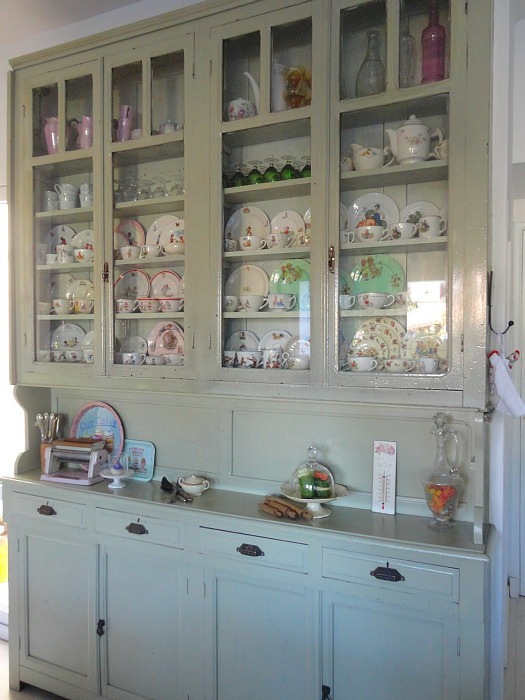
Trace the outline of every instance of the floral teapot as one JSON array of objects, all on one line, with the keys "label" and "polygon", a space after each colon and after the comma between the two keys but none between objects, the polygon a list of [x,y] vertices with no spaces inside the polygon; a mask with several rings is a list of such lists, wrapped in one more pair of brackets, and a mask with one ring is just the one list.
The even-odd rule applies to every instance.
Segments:
[{"label": "floral teapot", "polygon": [[229,102],[228,107],[228,120],[231,121],[252,117],[258,113],[259,107],[259,101],[260,93],[259,86],[249,72],[243,72],[250,82],[255,98],[255,104],[244,98],[238,98]]},{"label": "floral teapot", "polygon": [[410,115],[409,119],[402,124],[397,130],[390,129],[386,129],[386,133],[390,141],[390,148],[398,163],[402,164],[406,164],[422,162],[428,160],[430,153],[430,149],[431,139],[438,138],[440,145],[444,139],[439,128],[431,132],[429,128],[420,120],[414,115]]}]

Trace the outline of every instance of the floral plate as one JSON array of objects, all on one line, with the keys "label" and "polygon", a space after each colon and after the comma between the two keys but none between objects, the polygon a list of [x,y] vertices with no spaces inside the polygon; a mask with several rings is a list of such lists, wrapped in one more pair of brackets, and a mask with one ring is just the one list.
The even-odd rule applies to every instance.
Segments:
[{"label": "floral plate", "polygon": [[270,277],[270,293],[290,293],[298,295],[303,294],[307,291],[305,285],[309,288],[310,276],[310,265],[309,261],[300,259],[285,260],[274,271]]},{"label": "floral plate", "polygon": [[380,292],[390,294],[395,294],[405,289],[405,274],[402,267],[399,262],[389,255],[383,254],[367,255],[362,257],[360,261],[353,269],[351,273],[351,277],[354,283],[353,293],[356,295],[360,293],[373,292]]},{"label": "floral plate", "polygon": [[291,210],[285,210],[273,217],[271,221],[271,229],[273,233],[283,233],[297,237],[299,234],[303,234],[305,230],[305,223],[303,217],[298,212]]},{"label": "floral plate", "polygon": [[161,242],[161,236],[165,228],[174,225],[180,219],[173,215],[164,215],[157,218],[148,229],[146,236],[146,244],[157,245]]},{"label": "floral plate", "polygon": [[87,229],[79,232],[74,235],[70,243],[76,248],[80,248],[94,250],[94,230]]}]

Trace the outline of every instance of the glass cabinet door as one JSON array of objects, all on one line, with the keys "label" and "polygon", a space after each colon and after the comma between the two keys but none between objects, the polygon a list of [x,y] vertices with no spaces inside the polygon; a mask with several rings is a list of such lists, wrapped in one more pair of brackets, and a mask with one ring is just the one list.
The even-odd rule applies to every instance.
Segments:
[{"label": "glass cabinet door", "polygon": [[[340,2],[338,14],[339,58],[340,69],[338,122],[339,144],[339,203],[333,202],[335,226],[339,228],[336,275],[333,281],[335,317],[333,355],[339,383],[373,386],[426,386],[452,386],[455,380],[450,378],[452,317],[452,293],[455,270],[449,258],[453,221],[449,217],[449,175],[448,144],[451,128],[450,85],[442,79],[422,88],[421,49],[415,50],[428,23],[427,2],[393,2],[364,2],[350,8]],[[381,61],[385,77],[381,89],[367,95],[359,94],[360,75],[365,68],[369,79],[375,75],[367,60],[375,55]],[[401,51],[407,48],[399,36],[403,31],[418,38],[409,46],[411,64],[407,70]],[[450,32],[448,2],[439,4],[439,18]]]},{"label": "glass cabinet door", "polygon": [[95,95],[100,93],[100,64],[93,62],[78,67],[53,74],[53,80],[37,79],[30,87],[29,96],[32,118],[32,150],[25,189],[32,194],[32,213],[34,282],[32,303],[35,321],[33,338],[28,359],[35,372],[48,372],[52,363],[61,363],[60,373],[65,377],[88,371],[96,361],[95,336],[95,321],[100,311],[98,282],[94,274],[94,267],[100,252],[100,219],[93,206],[94,196],[100,196],[101,183],[97,179],[97,162],[94,145],[102,143],[99,130],[101,105]]},{"label": "glass cabinet door", "polygon": [[222,232],[215,254],[220,263],[217,270],[217,292],[220,329],[217,347],[217,374],[221,379],[258,381],[308,383],[310,370],[311,306],[310,283],[311,170],[311,146],[312,54],[313,25],[309,4],[240,22],[215,30],[213,37],[217,52],[221,85],[217,91],[216,112],[211,116],[213,127],[217,124],[221,134],[216,156],[223,179],[212,194],[212,227]]},{"label": "glass cabinet door", "polygon": [[154,54],[151,49],[138,58],[135,50],[129,63],[121,56],[107,74],[112,114],[107,126],[111,147],[107,171],[113,178],[107,187],[109,216],[113,231],[112,241],[108,241],[107,254],[113,265],[109,305],[113,320],[109,351],[110,372],[149,376],[187,376],[189,352],[185,338],[185,259],[186,247],[184,166],[185,162],[184,126],[186,121],[185,96],[188,89],[188,66],[193,64],[188,38],[178,42],[174,39],[163,50],[157,46]]}]

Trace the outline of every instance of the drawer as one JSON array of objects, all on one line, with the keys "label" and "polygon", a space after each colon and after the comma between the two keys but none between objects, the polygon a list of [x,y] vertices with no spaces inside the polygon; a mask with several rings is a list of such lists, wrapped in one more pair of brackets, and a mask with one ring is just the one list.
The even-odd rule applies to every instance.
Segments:
[{"label": "drawer", "polygon": [[[451,602],[459,602],[459,569],[438,566],[405,560],[385,558],[347,551],[323,548],[322,573],[323,577],[372,587],[376,587],[398,593],[419,594],[424,594],[442,598]],[[386,580],[372,576],[371,572],[380,567],[386,567],[394,569],[404,578],[400,580]],[[387,577],[393,574],[386,572]]]},{"label": "drawer", "polygon": [[129,539],[178,548],[182,548],[181,526],[176,523],[136,513],[130,513],[97,508],[95,515],[95,528],[98,533],[121,537]]},{"label": "drawer", "polygon": [[37,518],[43,521],[82,528],[86,528],[86,507],[85,505],[55,498],[47,498],[25,494],[15,493],[13,496],[13,512],[26,517]]},{"label": "drawer", "polygon": [[204,554],[217,555],[249,565],[278,568],[301,573],[307,573],[307,563],[308,545],[258,536],[240,532],[233,532],[201,527],[200,532],[199,551]]}]

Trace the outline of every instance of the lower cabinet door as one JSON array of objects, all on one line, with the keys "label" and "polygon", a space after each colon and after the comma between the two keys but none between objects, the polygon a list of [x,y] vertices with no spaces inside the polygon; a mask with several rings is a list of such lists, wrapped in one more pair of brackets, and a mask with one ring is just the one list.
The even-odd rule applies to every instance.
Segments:
[{"label": "lower cabinet door", "polygon": [[333,700],[343,700],[371,698],[375,700],[423,700],[459,700],[459,627],[457,616],[442,616],[439,602],[422,610],[401,607],[339,594],[323,594],[323,656],[324,682],[331,687]]},{"label": "lower cabinet door", "polygon": [[[78,538],[68,528],[54,527],[49,534],[21,533],[20,542],[19,572],[20,580],[25,589],[25,605],[21,605],[21,635],[20,664],[31,672],[36,672],[66,684],[97,693],[99,688],[99,673],[96,654],[96,608],[95,601],[96,589],[97,549],[95,544],[82,542],[80,538],[86,538],[83,531]],[[21,679],[36,682],[22,670]]]},{"label": "lower cabinet door", "polygon": [[279,575],[273,577],[259,570],[246,577],[216,572],[207,579],[206,589],[214,592],[208,597],[208,617],[204,629],[213,634],[212,644],[213,670],[205,694],[206,699],[223,700],[264,700],[271,698],[291,698],[305,700],[317,700],[321,697],[319,635],[316,631],[315,622],[318,618],[315,593],[300,584],[280,582]]},{"label": "lower cabinet door", "polygon": [[101,638],[102,694],[108,698],[129,699],[172,700],[187,699],[185,670],[181,661],[181,645],[187,640],[191,643],[191,634],[184,631],[181,626],[182,588],[186,591],[185,579],[177,565],[177,552],[170,548],[162,555],[162,547],[155,547],[155,552],[149,552],[144,548],[119,545],[101,547],[100,577],[101,583],[101,618],[104,624]]}]

